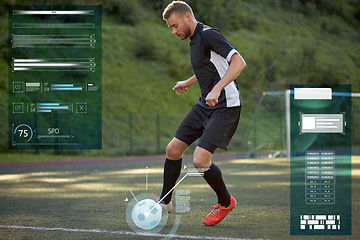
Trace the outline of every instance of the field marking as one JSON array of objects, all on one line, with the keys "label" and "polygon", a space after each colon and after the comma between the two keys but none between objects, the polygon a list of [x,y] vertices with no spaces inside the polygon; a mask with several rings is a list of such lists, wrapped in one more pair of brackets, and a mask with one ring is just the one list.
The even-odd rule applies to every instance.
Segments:
[{"label": "field marking", "polygon": [[180,220],[181,216],[178,214],[177,213],[175,220],[175,222],[171,230],[167,236],[161,239],[162,240],[169,240],[172,238],[172,234],[173,236],[176,232],[180,224]]},{"label": "field marking", "polygon": [[84,229],[62,228],[58,228],[40,227],[28,226],[6,225],[0,225],[0,228],[16,229],[27,230],[50,231],[61,231],[70,232],[93,233],[111,234],[126,235],[138,236],[155,237],[171,237],[185,239],[197,239],[220,240],[266,240],[264,239],[237,238],[221,237],[199,236],[192,236],[173,234],[148,233],[138,233],[126,231],[113,231],[109,230],[91,229]]}]

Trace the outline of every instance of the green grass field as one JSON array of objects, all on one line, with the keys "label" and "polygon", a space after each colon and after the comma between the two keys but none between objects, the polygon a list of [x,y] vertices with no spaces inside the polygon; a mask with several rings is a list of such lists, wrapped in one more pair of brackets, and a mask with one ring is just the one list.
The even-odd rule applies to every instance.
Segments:
[{"label": "green grass field", "polygon": [[[100,162],[95,164],[68,164],[60,166],[17,168],[0,168],[0,239],[169,239],[165,235],[149,236],[131,235],[132,231],[126,221],[125,211],[128,204],[125,199],[133,199],[129,189],[136,195],[153,192],[160,195],[162,184],[162,162],[124,162],[104,164]],[[275,159],[264,159],[214,160],[223,172],[224,178],[232,195],[238,200],[238,206],[219,225],[212,227],[205,227],[202,222],[216,200],[216,196],[201,177],[187,177],[175,190],[190,190],[191,204],[191,212],[170,214],[167,224],[159,234],[168,234],[172,230],[176,216],[180,217],[180,224],[175,233],[180,236],[171,239],[185,239],[181,236],[220,237],[250,239],[360,239],[360,219],[359,215],[360,201],[360,158],[356,156],[353,160],[352,183],[352,236],[290,236],[290,203],[290,185],[289,180],[290,174],[289,161],[283,158]],[[18,229],[3,227],[12,225],[17,226],[38,227],[35,229]],[[148,165],[148,191],[145,190],[145,169]],[[185,160],[184,164],[191,168],[191,162]],[[183,170],[182,177],[187,171]],[[96,232],[92,229],[102,230]]]}]

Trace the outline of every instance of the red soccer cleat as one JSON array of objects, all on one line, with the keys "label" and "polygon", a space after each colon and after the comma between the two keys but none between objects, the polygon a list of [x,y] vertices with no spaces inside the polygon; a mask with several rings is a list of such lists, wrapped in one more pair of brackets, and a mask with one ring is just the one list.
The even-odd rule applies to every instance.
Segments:
[{"label": "red soccer cleat", "polygon": [[204,220],[204,224],[207,226],[212,226],[217,224],[224,219],[229,212],[235,207],[236,203],[236,202],[235,198],[231,196],[230,199],[230,205],[226,208],[222,208],[217,204],[211,207],[213,208],[212,212],[209,213]]}]

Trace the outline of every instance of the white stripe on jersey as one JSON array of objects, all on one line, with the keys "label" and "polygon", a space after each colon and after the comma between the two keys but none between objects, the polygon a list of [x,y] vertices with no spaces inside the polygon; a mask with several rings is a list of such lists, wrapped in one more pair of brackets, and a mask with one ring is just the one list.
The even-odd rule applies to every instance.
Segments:
[{"label": "white stripe on jersey", "polygon": [[[233,107],[240,106],[240,99],[239,92],[233,80],[231,83],[227,85],[224,89],[226,98],[226,106],[229,107]],[[210,60],[214,65],[221,79],[222,79],[226,72],[229,66],[228,61],[214,51],[210,51],[211,57],[210,55]],[[236,53],[239,53],[234,49],[228,54],[227,58],[231,59],[232,55]]]},{"label": "white stripe on jersey", "polygon": [[236,49],[232,49],[229,53],[226,59],[229,63],[231,59],[231,57],[234,55],[232,54],[238,53],[239,54],[237,50]]}]

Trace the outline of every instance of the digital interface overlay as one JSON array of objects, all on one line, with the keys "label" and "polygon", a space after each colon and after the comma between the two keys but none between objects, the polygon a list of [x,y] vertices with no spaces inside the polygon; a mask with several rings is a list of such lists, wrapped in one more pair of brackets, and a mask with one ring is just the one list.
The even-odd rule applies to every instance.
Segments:
[{"label": "digital interface overlay", "polygon": [[[125,216],[129,227],[137,234],[154,234],[158,233],[166,226],[171,226],[170,232],[167,234],[165,239],[172,239],[180,225],[181,221],[181,214],[191,210],[191,191],[186,189],[175,189],[183,182],[190,178],[199,177],[203,176],[203,173],[199,173],[196,168],[189,168],[184,165],[184,172],[187,172],[177,182],[172,189],[161,198],[153,193],[151,189],[148,189],[148,167],[144,168],[144,172],[146,177],[145,182],[145,187],[144,192],[140,193],[134,192],[130,189],[125,200],[123,201],[128,202],[125,212]],[[173,191],[173,195],[171,213],[173,214],[168,214],[167,209],[161,207],[160,203],[166,196],[172,192]]]},{"label": "digital interface overlay", "polygon": [[312,85],[292,85],[290,97],[290,113],[291,137],[290,146],[291,150],[290,161],[291,184],[290,191],[290,231],[292,235],[351,235],[351,96],[351,85],[330,85],[326,86]]},{"label": "digital interface overlay", "polygon": [[102,73],[101,64],[101,36],[102,22],[101,6],[79,6],[75,5],[57,6],[10,6],[9,15],[9,53],[10,57],[9,70],[9,99],[8,103],[9,123],[9,144],[12,149],[52,148],[65,149],[101,149],[101,135],[102,93],[101,80]]}]

